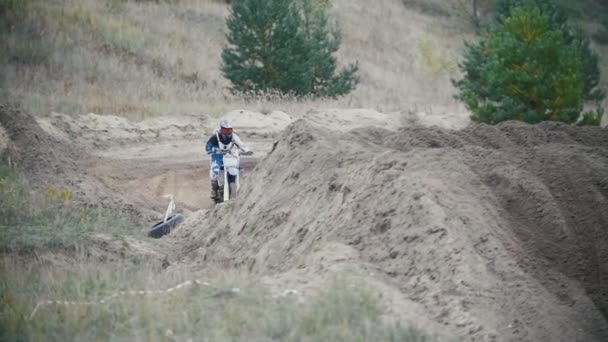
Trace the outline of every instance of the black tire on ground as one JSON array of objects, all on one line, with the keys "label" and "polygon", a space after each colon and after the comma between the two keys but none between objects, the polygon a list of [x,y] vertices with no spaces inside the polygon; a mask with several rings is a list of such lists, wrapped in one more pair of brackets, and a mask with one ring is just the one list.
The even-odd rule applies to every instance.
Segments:
[{"label": "black tire on ground", "polygon": [[184,222],[185,219],[183,215],[179,214],[168,217],[166,222],[161,221],[153,226],[148,233],[149,237],[158,239],[168,234],[176,227],[180,224]]}]

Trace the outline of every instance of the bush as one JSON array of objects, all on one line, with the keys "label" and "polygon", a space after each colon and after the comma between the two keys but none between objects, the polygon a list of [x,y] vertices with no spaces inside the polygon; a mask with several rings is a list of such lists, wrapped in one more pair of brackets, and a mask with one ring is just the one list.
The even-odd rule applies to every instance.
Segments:
[{"label": "bush", "polygon": [[545,0],[520,2],[511,7],[498,6],[503,15],[495,27],[491,28],[477,44],[466,43],[465,61],[460,67],[464,74],[464,79],[454,83],[460,90],[459,97],[473,113],[472,120],[492,124],[508,120],[517,120],[533,123],[547,120],[574,123],[592,124],[601,120],[601,111],[581,114],[585,100],[600,101],[605,95],[596,88],[599,81],[599,70],[597,66],[597,56],[591,51],[587,40],[582,38],[582,34],[570,28],[561,14],[553,7],[544,4]]},{"label": "bush", "polygon": [[227,39],[229,45],[224,48],[222,55],[222,70],[225,77],[231,81],[233,93],[264,93],[268,91],[279,91],[283,93],[292,93],[298,96],[311,95],[323,97],[337,97],[348,93],[353,90],[358,82],[356,65],[351,65],[336,74],[337,61],[333,54],[339,49],[340,35],[338,30],[331,27],[328,15],[328,5],[326,1],[301,0],[239,0],[232,3],[232,12],[227,21],[228,30]]},{"label": "bush", "polygon": [[497,18],[499,22],[503,22],[505,18],[509,18],[512,14],[512,11],[517,8],[528,5],[535,5],[539,7],[542,13],[550,16],[550,25],[552,29],[561,31],[565,44],[580,51],[581,55],[584,80],[584,88],[585,100],[590,101],[601,101],[605,96],[601,89],[597,88],[600,82],[600,71],[598,63],[598,56],[591,48],[589,40],[581,30],[570,25],[568,17],[562,9],[551,0],[500,0],[497,5]]}]

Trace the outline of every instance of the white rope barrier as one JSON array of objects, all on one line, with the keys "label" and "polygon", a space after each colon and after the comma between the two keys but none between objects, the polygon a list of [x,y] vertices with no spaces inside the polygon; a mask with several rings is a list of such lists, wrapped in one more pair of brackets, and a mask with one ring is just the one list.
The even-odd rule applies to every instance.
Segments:
[{"label": "white rope barrier", "polygon": [[[218,289],[210,285],[208,282],[196,279],[197,280],[189,280],[181,283],[173,287],[162,290],[138,290],[120,291],[113,294],[100,300],[94,301],[77,301],[55,300],[44,300],[38,302],[30,315],[28,319],[32,320],[41,307],[53,305],[72,306],[87,306],[102,305],[108,303],[117,298],[125,296],[134,296],[138,295],[142,296],[149,295],[168,295],[180,290],[192,287],[195,285]],[[224,293],[239,293],[241,289],[235,288],[228,291],[224,291]],[[217,297],[217,294],[212,295]]]},{"label": "white rope barrier", "polygon": [[[162,290],[138,290],[120,291],[113,294],[100,300],[92,301],[78,301],[56,300],[43,300],[38,302],[29,316],[27,320],[32,320],[41,307],[54,305],[69,306],[93,306],[106,304],[117,298],[125,296],[168,295],[180,290],[195,286],[201,286],[215,289],[219,291],[208,297],[217,297],[231,294],[232,296],[241,292],[239,288],[233,288],[229,290],[222,290],[205,281],[199,279],[191,280],[185,281],[173,287]],[[170,202],[166,211],[163,221],[166,222],[168,218],[175,210],[175,203],[173,195],[166,195],[162,197],[168,198]],[[282,294],[271,296],[275,298],[285,297],[298,294],[297,290],[285,290]]]},{"label": "white rope barrier", "polygon": [[[55,305],[68,306],[95,306],[109,303],[115,299],[120,297],[127,296],[166,295],[169,295],[177,292],[177,291],[189,288],[193,286],[201,286],[218,290],[219,291],[208,296],[210,298],[215,297],[219,297],[227,295],[236,295],[242,292],[239,288],[232,288],[228,290],[218,288],[203,280],[196,279],[182,282],[176,286],[160,290],[138,290],[120,291],[115,293],[100,300],[92,301],[78,301],[56,300],[44,300],[38,302],[27,319],[31,321],[39,310],[41,308],[45,306]],[[274,298],[281,297],[285,297],[298,294],[298,290],[286,290],[280,295],[272,297]]]}]

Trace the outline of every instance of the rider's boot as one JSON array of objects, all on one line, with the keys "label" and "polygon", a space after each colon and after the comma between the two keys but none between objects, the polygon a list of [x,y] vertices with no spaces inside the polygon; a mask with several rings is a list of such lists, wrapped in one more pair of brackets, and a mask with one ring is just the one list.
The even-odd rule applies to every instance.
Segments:
[{"label": "rider's boot", "polygon": [[218,190],[219,189],[217,181],[211,181],[210,194],[210,198],[214,200],[219,199]]}]

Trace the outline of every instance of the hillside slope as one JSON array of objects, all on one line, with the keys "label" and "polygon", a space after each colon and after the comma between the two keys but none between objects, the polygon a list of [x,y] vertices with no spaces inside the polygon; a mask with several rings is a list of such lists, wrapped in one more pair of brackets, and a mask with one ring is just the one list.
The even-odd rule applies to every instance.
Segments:
[{"label": "hillside slope", "polygon": [[296,270],[309,280],[344,261],[357,266],[366,276],[399,291],[405,304],[393,308],[413,324],[440,323],[435,332],[443,336],[457,336],[472,340],[523,341],[603,341],[608,339],[608,229],[608,131],[597,128],[581,129],[559,124],[528,125],[509,123],[496,127],[478,126],[458,131],[422,128],[405,128],[395,133],[370,127],[341,134],[333,133],[299,120],[288,127],[268,157],[261,161],[245,183],[241,198],[234,204],[195,214],[172,238],[179,257],[205,267],[216,265],[244,268],[273,277]]},{"label": "hillside slope", "polygon": [[[122,115],[137,119],[162,114],[218,115],[242,107],[263,112],[277,110],[303,115],[311,108],[372,108],[383,112],[422,113],[440,118],[446,116],[467,116],[464,107],[453,98],[455,91],[449,79],[459,77],[458,65],[462,51],[463,41],[475,39],[471,24],[457,15],[445,16],[448,1],[419,1],[385,0],[371,5],[365,0],[333,0],[332,16],[342,29],[342,45],[338,54],[341,64],[359,62],[361,83],[354,93],[338,101],[326,100],[295,101],[288,97],[275,96],[270,99],[247,102],[226,92],[227,82],[220,72],[221,50],[224,44],[225,19],[230,10],[223,1],[182,0],[178,2],[69,0],[50,0],[45,1],[28,1],[31,7],[25,18],[16,18],[11,30],[1,33],[0,74],[1,96],[21,101],[28,112],[46,115],[53,111],[68,114],[82,114],[89,113]],[[602,58],[603,84],[608,85],[608,45],[595,45]],[[599,24],[582,17],[581,20],[592,33]],[[423,4],[428,8],[439,6],[443,10],[420,12],[420,6],[411,4]]]},{"label": "hillside slope", "polygon": [[[419,5],[442,1],[362,0],[333,0],[333,15],[343,30],[343,44],[339,54],[341,63],[360,62],[362,83],[354,93],[339,100],[297,100],[284,96],[247,100],[228,94],[219,67],[227,5],[222,1],[183,0],[176,3],[146,1],[51,0],[30,2],[32,11],[13,32],[0,32],[0,97],[23,103],[23,114],[1,104],[0,155],[6,149],[26,175],[43,190],[59,188],[71,191],[82,204],[123,210],[152,224],[164,216],[167,194],[175,195],[178,208],[188,221],[162,240],[144,239],[147,227],[132,227],[137,243],[117,248],[119,258],[135,253],[159,262],[163,269],[148,269],[160,278],[176,273],[243,271],[273,288],[272,293],[302,293],[298,300],[308,300],[307,292],[328,286],[327,279],[343,272],[364,279],[384,301],[386,320],[421,329],[448,341],[455,337],[473,341],[608,341],[608,130],[548,123],[533,126],[511,122],[495,126],[471,125],[461,104],[455,101],[450,78],[458,76],[457,64],[464,39],[474,39],[470,24],[458,17],[432,12],[421,13]],[[236,201],[214,206],[208,198],[208,159],[202,148],[221,116],[231,117],[239,134],[257,153],[244,161],[243,187]],[[608,45],[596,45],[602,55],[605,86],[608,79]],[[199,324],[201,311],[194,301],[192,321]],[[162,330],[150,330],[161,339],[171,338]],[[70,319],[82,322],[79,315],[67,310]],[[144,314],[135,320],[155,323]],[[180,321],[181,306],[171,318]]]}]

